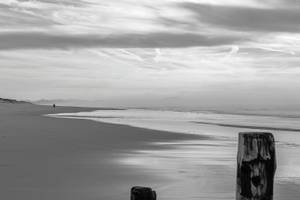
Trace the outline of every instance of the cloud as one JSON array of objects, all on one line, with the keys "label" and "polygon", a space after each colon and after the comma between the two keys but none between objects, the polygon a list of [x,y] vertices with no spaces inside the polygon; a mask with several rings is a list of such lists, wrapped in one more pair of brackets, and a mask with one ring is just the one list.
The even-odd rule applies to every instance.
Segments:
[{"label": "cloud", "polygon": [[180,47],[203,46],[213,46],[233,44],[242,40],[241,38],[232,36],[210,36],[187,33],[178,34],[172,33],[161,33],[163,32],[144,34],[132,34],[114,35],[104,36],[88,34],[82,35],[56,35],[39,32],[6,32],[0,34],[0,50],[30,49],[61,49],[84,48],[102,47],[115,48],[175,48]]},{"label": "cloud", "polygon": [[281,7],[292,8],[299,7],[300,5],[300,4],[299,0],[265,0],[263,1],[259,0],[255,0],[256,2],[261,3],[268,5],[272,7],[279,7],[283,8]]},{"label": "cloud", "polygon": [[1,5],[0,3],[0,24],[2,28],[12,26],[20,27],[29,26],[45,26],[56,25],[60,24],[44,16],[37,15],[32,12],[27,11],[25,10],[12,8],[6,5]]},{"label": "cloud", "polygon": [[[74,0],[14,0],[10,1],[11,2],[15,3],[13,4],[31,3],[37,3],[54,4],[58,5],[73,6],[82,6],[86,4],[87,4],[87,2],[80,0],[72,1]],[[6,3],[9,3],[9,1],[8,2]]]},{"label": "cloud", "polygon": [[197,20],[201,22],[228,29],[242,31],[269,32],[300,32],[300,9],[298,8],[256,8],[250,7],[228,6],[214,6],[202,4],[190,3],[181,3],[180,6],[191,11],[195,14]]}]

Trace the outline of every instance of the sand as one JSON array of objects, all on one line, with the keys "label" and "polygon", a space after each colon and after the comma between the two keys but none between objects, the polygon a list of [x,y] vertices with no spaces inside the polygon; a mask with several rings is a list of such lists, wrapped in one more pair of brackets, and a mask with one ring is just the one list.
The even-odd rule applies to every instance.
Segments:
[{"label": "sand", "polygon": [[[7,200],[118,200],[129,199],[129,190],[133,185],[151,186],[157,191],[159,200],[182,200],[203,199],[207,200],[224,199],[235,199],[235,155],[222,155],[233,150],[227,151],[226,148],[236,148],[226,144],[233,141],[221,141],[222,146],[216,146],[210,142],[216,139],[204,136],[157,131],[120,125],[76,119],[63,119],[47,117],[44,114],[86,111],[94,110],[99,108],[56,107],[54,110],[51,106],[41,106],[26,104],[16,104],[0,103],[0,199]],[[294,180],[276,180],[274,200],[295,200],[300,198],[299,185]],[[285,158],[279,156],[279,163]],[[209,158],[205,155],[209,151]]]},{"label": "sand", "polygon": [[[177,140],[202,139],[198,136],[155,131],[119,125],[114,125],[84,120],[64,119],[58,119],[43,116],[44,114],[95,110],[95,108],[56,107],[55,111],[51,106],[41,106],[26,104],[14,104],[0,103],[0,191],[1,199],[12,200],[61,200],[124,199],[129,199],[129,188],[134,185],[163,185],[169,180],[154,171],[141,169],[126,165],[120,164],[119,159],[136,150],[156,148],[150,143]],[[168,148],[166,145],[159,148]]]}]

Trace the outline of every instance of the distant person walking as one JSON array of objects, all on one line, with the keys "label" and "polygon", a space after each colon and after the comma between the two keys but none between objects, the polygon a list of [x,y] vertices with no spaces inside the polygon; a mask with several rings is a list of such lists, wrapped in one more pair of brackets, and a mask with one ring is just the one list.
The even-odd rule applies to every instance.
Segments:
[{"label": "distant person walking", "polygon": [[54,103],[53,106],[54,110],[56,106]]}]

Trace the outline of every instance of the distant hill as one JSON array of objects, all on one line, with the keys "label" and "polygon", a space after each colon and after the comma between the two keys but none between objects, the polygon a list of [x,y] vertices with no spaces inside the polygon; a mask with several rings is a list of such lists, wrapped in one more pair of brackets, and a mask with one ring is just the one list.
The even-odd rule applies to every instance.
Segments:
[{"label": "distant hill", "polygon": [[4,103],[17,104],[32,104],[30,102],[24,101],[20,101],[13,99],[0,98],[0,103]]}]

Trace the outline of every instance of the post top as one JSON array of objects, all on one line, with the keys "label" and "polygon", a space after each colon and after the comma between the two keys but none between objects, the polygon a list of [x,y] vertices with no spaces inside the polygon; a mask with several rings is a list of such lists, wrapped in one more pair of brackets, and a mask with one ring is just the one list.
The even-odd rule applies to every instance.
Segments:
[{"label": "post top", "polygon": [[248,131],[244,132],[239,132],[239,134],[273,134],[269,132],[260,131],[256,131],[250,132],[251,131]]},{"label": "post top", "polygon": [[139,186],[134,186],[130,189],[135,190],[135,189],[138,190],[151,190],[153,189],[149,187]]},{"label": "post top", "polygon": [[262,137],[266,136],[269,137],[273,137],[273,134],[269,132],[240,132],[239,134],[240,138],[242,136],[246,137],[244,136],[249,137]]}]

